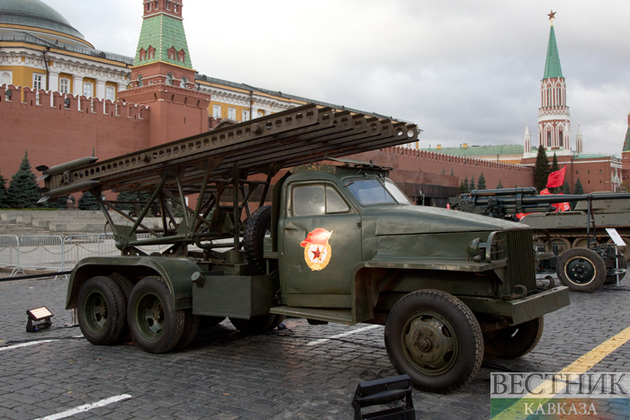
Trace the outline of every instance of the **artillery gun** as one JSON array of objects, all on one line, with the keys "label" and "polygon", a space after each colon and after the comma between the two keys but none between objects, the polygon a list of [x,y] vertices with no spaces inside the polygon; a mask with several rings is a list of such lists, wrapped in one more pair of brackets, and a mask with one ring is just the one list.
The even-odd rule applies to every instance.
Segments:
[{"label": "artillery gun", "polygon": [[[541,266],[554,269],[562,283],[574,291],[591,292],[598,289],[602,284],[617,282],[623,277],[630,251],[626,245],[623,254],[619,252],[608,235],[597,235],[607,228],[615,228],[621,230],[622,237],[627,245],[630,232],[630,211],[613,213],[610,209],[628,209],[630,194],[610,193],[600,193],[576,195],[536,195],[535,187],[501,189],[475,190],[451,199],[449,203],[452,209],[475,213],[497,218],[517,221],[541,232],[551,240],[555,254],[559,257],[557,262],[549,259],[542,261]],[[561,202],[577,202],[576,211],[557,212],[553,205]],[[520,220],[515,215],[525,213]]]},{"label": "artillery gun", "polygon": [[[415,141],[420,131],[415,125],[363,114],[307,105],[100,162],[78,161],[47,169],[43,199],[86,190],[92,191],[108,221],[121,256],[84,258],[74,268],[69,281],[66,308],[77,309],[80,328],[87,340],[96,345],[113,345],[131,334],[138,346],[149,353],[163,353],[184,348],[195,338],[201,317],[213,323],[228,319],[241,333],[256,334],[274,328],[287,316],[306,318],[312,325],[330,322],[348,325],[367,323],[384,325],[385,346],[392,363],[400,373],[409,374],[414,385],[422,390],[446,392],[465,384],[478,373],[483,357],[516,358],[534,349],[543,331],[543,315],[570,304],[566,286],[548,287],[536,283],[532,229],[524,225],[428,207],[414,206],[387,176],[388,170],[369,163],[334,160],[343,156]],[[136,217],[120,211],[104,191],[143,190],[151,195]],[[162,218],[162,229],[147,228],[141,221],[155,205]],[[132,227],[115,225],[109,212],[119,212],[133,222]],[[143,245],[168,245],[160,254],[146,254]],[[175,218],[169,204],[183,208],[183,220]],[[151,234],[151,238],[139,238],[140,229]],[[313,164],[325,160],[333,164]]]}]

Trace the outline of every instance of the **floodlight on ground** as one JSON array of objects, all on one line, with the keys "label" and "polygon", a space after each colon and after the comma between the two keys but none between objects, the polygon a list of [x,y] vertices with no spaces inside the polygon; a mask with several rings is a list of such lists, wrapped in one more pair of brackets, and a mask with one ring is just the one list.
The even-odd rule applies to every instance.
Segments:
[{"label": "floodlight on ground", "polygon": [[45,307],[40,307],[38,308],[30,309],[26,311],[28,318],[26,329],[27,332],[33,332],[37,331],[41,329],[45,329],[49,328],[52,324],[50,318],[54,315]]},{"label": "floodlight on ground", "polygon": [[[355,410],[355,420],[361,420],[365,419],[376,420],[415,420],[415,411],[413,405],[411,391],[411,382],[408,375],[397,376],[359,383],[355,392],[352,405]],[[362,414],[362,407],[379,406],[386,405],[390,407],[383,410]]]}]

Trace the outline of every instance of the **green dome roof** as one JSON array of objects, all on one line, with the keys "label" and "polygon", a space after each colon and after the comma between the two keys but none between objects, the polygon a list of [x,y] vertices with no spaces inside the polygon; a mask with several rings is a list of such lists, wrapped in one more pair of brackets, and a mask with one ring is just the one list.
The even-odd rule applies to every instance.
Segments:
[{"label": "green dome roof", "polygon": [[70,24],[63,16],[51,7],[38,0],[0,0],[0,26],[4,24],[18,25],[53,31],[73,37],[86,41],[83,35],[73,27]]}]

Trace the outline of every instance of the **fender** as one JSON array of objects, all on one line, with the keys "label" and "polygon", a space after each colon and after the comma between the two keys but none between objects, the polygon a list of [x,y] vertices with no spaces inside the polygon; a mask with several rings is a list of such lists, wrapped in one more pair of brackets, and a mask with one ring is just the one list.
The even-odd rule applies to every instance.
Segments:
[{"label": "fender", "polygon": [[79,292],[82,286],[89,278],[100,275],[106,276],[115,272],[126,276],[135,283],[143,277],[152,276],[163,277],[171,293],[176,309],[192,308],[192,291],[191,274],[202,270],[196,263],[184,258],[175,258],[159,256],[120,256],[118,257],[90,257],[82,259],[73,270],[69,281],[66,305],[66,309],[76,308]]}]

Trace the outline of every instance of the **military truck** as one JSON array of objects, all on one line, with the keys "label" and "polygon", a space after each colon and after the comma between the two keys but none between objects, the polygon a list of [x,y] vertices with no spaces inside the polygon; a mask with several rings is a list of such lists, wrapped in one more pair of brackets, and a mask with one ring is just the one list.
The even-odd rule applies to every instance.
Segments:
[{"label": "military truck", "polygon": [[[416,388],[443,393],[463,385],[478,373],[483,357],[516,358],[534,349],[543,331],[543,315],[569,304],[568,289],[562,286],[550,288],[536,283],[531,229],[520,224],[413,205],[387,176],[388,171],[373,164],[334,160],[346,155],[414,141],[419,133],[417,126],[380,117],[307,105],[259,119],[227,126],[203,134],[100,162],[77,161],[45,169],[44,199],[84,190],[92,191],[107,217],[121,256],[83,258],[70,276],[66,308],[77,308],[80,327],[87,340],[96,345],[111,345],[131,334],[137,345],[146,352],[159,353],[183,349],[195,338],[201,317],[211,324],[228,318],[235,328],[246,334],[262,333],[276,326],[287,316],[305,318],[312,324],[332,322],[350,326],[360,323],[383,324],[386,350],[396,370],[410,375]],[[147,190],[152,194],[137,218],[120,212],[134,222],[132,227],[114,225],[108,213],[118,209],[105,191]],[[161,230],[144,227],[141,220],[157,206],[164,223]],[[157,244],[168,245],[160,254],[146,254],[140,247]],[[184,209],[182,221],[174,217],[171,207]],[[148,239],[138,239],[140,229],[153,235]]]},{"label": "military truck", "polygon": [[[545,236],[554,247],[557,258],[551,256],[540,261],[540,269],[550,269],[556,272],[561,282],[575,292],[593,292],[603,285],[618,282],[626,273],[626,258],[624,252],[628,247],[618,250],[609,237],[604,228],[609,227],[619,228],[622,234],[627,235],[629,230],[623,225],[630,223],[621,211],[605,213],[601,210],[613,208],[620,209],[630,200],[630,194],[612,193],[604,193],[573,195],[537,195],[534,187],[502,189],[475,190],[450,199],[449,204],[452,209],[504,219],[517,221],[534,229],[537,236]],[[557,212],[552,205],[560,202],[577,202],[576,211]],[[515,216],[520,213],[526,214],[519,219]]]}]

